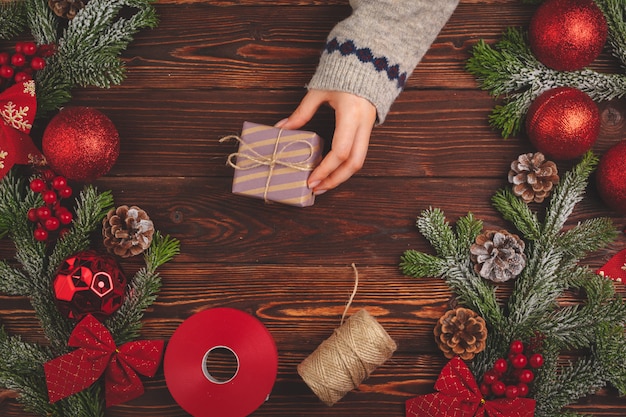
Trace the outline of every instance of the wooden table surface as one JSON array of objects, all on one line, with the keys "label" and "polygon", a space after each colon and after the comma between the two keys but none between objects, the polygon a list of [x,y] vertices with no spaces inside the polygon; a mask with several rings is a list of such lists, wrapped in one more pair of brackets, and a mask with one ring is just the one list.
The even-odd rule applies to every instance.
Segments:
[{"label": "wooden table surface", "polygon": [[[159,0],[155,3],[161,21],[157,28],[140,32],[123,55],[127,65],[127,81],[109,90],[91,88],[74,90],[71,104],[97,107],[113,120],[122,138],[120,157],[110,173],[94,182],[101,189],[112,189],[116,205],[137,204],[148,212],[159,230],[181,240],[181,254],[162,268],[163,289],[144,319],[143,338],[168,340],[183,321],[195,313],[214,307],[233,307],[256,316],[272,334],[279,352],[278,376],[270,397],[253,416],[403,417],[405,399],[433,391],[433,385],[446,360],[438,350],[431,334],[436,321],[448,307],[451,294],[442,280],[409,278],[398,270],[399,258],[406,249],[433,251],[414,225],[419,212],[431,206],[442,208],[451,222],[470,211],[489,227],[509,227],[491,205],[490,198],[505,182],[510,162],[533,148],[523,136],[503,140],[488,124],[488,116],[495,103],[464,68],[472,47],[480,38],[494,44],[508,26],[526,26],[535,8],[515,0],[463,0],[408,82],[408,86],[395,103],[385,124],[375,128],[364,168],[344,185],[319,197],[313,207],[295,208],[234,195],[230,192],[233,170],[224,163],[236,145],[218,143],[219,137],[239,133],[244,120],[271,125],[289,114],[303,96],[305,84],[313,74],[328,31],[351,11],[346,0]],[[354,283],[352,263],[358,268],[360,281],[349,315],[365,307],[398,343],[398,352],[357,389],[330,408],[319,401],[297,374],[296,366],[336,330]],[[161,369],[154,378],[143,378],[146,394],[135,400],[109,409],[106,416],[188,416],[170,395]],[[21,334],[26,341],[45,341],[27,298],[0,296],[0,320],[10,334]],[[625,102],[600,103],[603,130],[594,149],[600,154],[625,136]],[[573,405],[574,410],[599,416],[626,416],[626,402],[610,387]],[[584,201],[578,205],[568,223],[598,216],[610,216],[621,230],[626,224],[624,217],[605,208],[591,185]],[[333,114],[324,108],[307,127],[328,139],[332,138]],[[585,260],[596,268],[626,244],[623,233],[615,243]],[[28,416],[15,401],[0,404],[0,416]],[[592,65],[599,70],[615,69],[610,57],[604,55]],[[0,253],[4,258],[11,255],[11,245],[3,240]]]}]

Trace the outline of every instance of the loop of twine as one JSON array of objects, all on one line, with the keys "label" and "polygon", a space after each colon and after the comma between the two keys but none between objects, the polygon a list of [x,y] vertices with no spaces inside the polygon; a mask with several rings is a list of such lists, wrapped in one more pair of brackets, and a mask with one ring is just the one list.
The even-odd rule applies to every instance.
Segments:
[{"label": "loop of twine", "polygon": [[340,327],[297,367],[299,375],[319,398],[328,406],[332,406],[351,390],[357,387],[379,366],[391,357],[397,346],[384,329],[366,310],[362,309],[343,322],[344,317],[355,295],[358,284],[358,273],[356,266],[352,264],[355,274],[355,285],[352,294],[344,311]]},{"label": "loop of twine", "polygon": [[[227,164],[235,169],[242,170],[247,170],[263,166],[269,166],[269,171],[266,180],[263,195],[264,202],[267,202],[267,196],[271,180],[275,166],[279,165],[301,171],[313,171],[314,165],[310,161],[314,154],[314,146],[309,142],[302,139],[287,143],[279,152],[278,147],[283,130],[284,129],[280,129],[277,135],[272,154],[268,156],[260,154],[240,137],[236,135],[225,136],[219,140],[220,143],[233,139],[239,142],[241,151],[232,153],[227,157]],[[307,146],[309,151],[307,158],[299,162],[292,162],[281,159],[281,155],[291,146],[296,144],[303,144]],[[253,164],[246,166],[239,165],[239,158],[251,160]],[[237,158],[237,162],[233,162],[234,158]]]}]

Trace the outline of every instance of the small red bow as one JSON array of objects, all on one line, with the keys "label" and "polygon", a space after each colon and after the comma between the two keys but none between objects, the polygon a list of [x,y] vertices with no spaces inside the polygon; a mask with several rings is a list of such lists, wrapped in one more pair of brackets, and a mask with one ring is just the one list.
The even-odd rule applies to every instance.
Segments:
[{"label": "small red bow", "polygon": [[612,257],[606,264],[596,271],[596,273],[620,283],[626,283],[626,248]]},{"label": "small red bow", "polygon": [[526,398],[500,399],[488,401],[484,399],[470,370],[462,359],[455,357],[443,368],[435,384],[435,388],[438,392],[419,396],[406,401],[406,415],[418,417],[533,417],[535,409],[535,400]]},{"label": "small red bow", "polygon": [[12,86],[0,94],[0,178],[4,177],[9,170],[16,164],[27,164],[38,159],[43,161],[43,157],[28,134],[34,121],[37,108],[37,103],[35,95],[35,83],[32,79]]},{"label": "small red bow", "polygon": [[68,345],[79,349],[44,363],[44,367],[50,403],[52,403],[85,389],[98,380],[103,373],[105,374],[105,394],[107,407],[122,403],[140,396],[145,391],[137,373],[151,377],[156,373],[161,361],[164,341],[136,341],[127,343],[117,348],[111,335],[107,328],[92,316],[88,315],[78,323],[69,338]]}]

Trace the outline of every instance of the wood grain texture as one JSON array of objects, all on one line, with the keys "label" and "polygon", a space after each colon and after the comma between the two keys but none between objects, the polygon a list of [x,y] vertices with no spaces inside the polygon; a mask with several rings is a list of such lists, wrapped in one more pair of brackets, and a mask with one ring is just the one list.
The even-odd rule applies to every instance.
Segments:
[{"label": "wood grain texture", "polygon": [[[452,294],[441,279],[415,279],[401,275],[398,266],[402,253],[409,248],[432,253],[431,247],[415,228],[415,218],[427,207],[441,207],[451,223],[470,211],[488,227],[509,228],[492,206],[489,198],[505,184],[510,161],[532,149],[524,135],[504,141],[488,124],[488,116],[497,101],[481,90],[464,66],[473,46],[480,38],[494,44],[507,26],[526,26],[535,7],[513,0],[464,0],[419,65],[383,125],[374,129],[367,161],[361,171],[346,184],[318,198],[314,206],[302,209],[231,195],[232,169],[225,164],[227,155],[237,149],[234,143],[218,143],[220,137],[239,133],[244,120],[272,124],[290,114],[304,94],[304,86],[313,73],[329,29],[351,11],[347,0],[217,0],[157,0],[159,27],[140,32],[123,56],[128,75],[124,84],[107,89],[75,89],[71,104],[97,107],[112,119],[122,136],[121,155],[110,173],[94,182],[99,188],[112,190],[117,205],[133,203],[147,210],[159,230],[181,240],[181,254],[161,269],[163,287],[155,304],[146,312],[142,337],[168,340],[182,322],[196,312],[219,306],[238,308],[259,318],[272,333],[279,351],[279,373],[270,398],[252,416],[293,417],[404,417],[404,401],[414,395],[429,393],[445,361],[432,338],[433,325],[450,304]],[[330,409],[321,403],[296,374],[296,366],[337,328],[354,282],[352,263],[358,267],[360,282],[350,313],[366,307],[398,344],[398,352],[359,387]],[[161,369],[155,378],[143,378],[146,393],[138,399],[107,410],[107,417],[172,417],[189,415],[171,398]],[[27,341],[46,343],[28,299],[0,294],[0,325]],[[625,136],[626,100],[600,104],[603,130],[594,148],[600,154]],[[626,403],[610,386],[572,406],[578,412],[608,417],[626,416]],[[567,223],[567,228],[590,217],[609,216],[621,230],[626,226],[625,218],[602,205],[593,183]],[[331,142],[334,121],[333,113],[325,108],[306,126]],[[614,243],[583,260],[592,267],[598,267],[626,245],[624,233]],[[0,416],[30,416],[15,400],[0,402]],[[601,71],[616,71],[616,64],[604,54],[592,66]],[[141,266],[139,259],[124,260],[122,267],[129,276]],[[10,241],[0,240],[2,259],[14,256]],[[578,294],[565,294],[562,303],[578,302]],[[568,162],[558,164],[562,172],[572,166]],[[44,126],[39,125],[33,135],[36,140]],[[511,289],[505,285],[500,290],[503,296]],[[97,238],[93,246],[103,249]]]}]

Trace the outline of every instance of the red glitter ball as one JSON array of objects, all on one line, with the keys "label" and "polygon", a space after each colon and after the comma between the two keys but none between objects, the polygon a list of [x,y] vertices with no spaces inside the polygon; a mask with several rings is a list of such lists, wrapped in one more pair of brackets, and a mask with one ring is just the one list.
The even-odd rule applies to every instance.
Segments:
[{"label": "red glitter ball", "polygon": [[602,157],[599,163],[596,173],[596,178],[597,188],[601,198],[611,208],[622,213],[626,214],[626,140],[624,140],[609,149]]},{"label": "red glitter ball", "polygon": [[600,115],[596,103],[585,93],[577,89],[569,87],[559,87],[545,92],[535,99],[528,111],[526,118],[526,130],[531,143],[541,152],[552,159],[565,160],[576,158],[590,149],[598,138],[600,127]]},{"label": "red glitter ball", "polygon": [[79,181],[92,181],[109,172],[119,156],[120,142],[119,134],[114,124],[108,117],[98,110],[87,107],[65,107],[50,122],[44,132],[42,140],[42,150],[51,168],[59,174],[69,179]]},{"label": "red glitter ball", "polygon": [[540,62],[553,69],[560,71],[571,71],[578,70],[588,65],[595,60],[602,51],[607,38],[608,27],[605,16],[593,0],[547,0],[537,9],[531,20],[529,28],[529,42],[532,51]]}]

